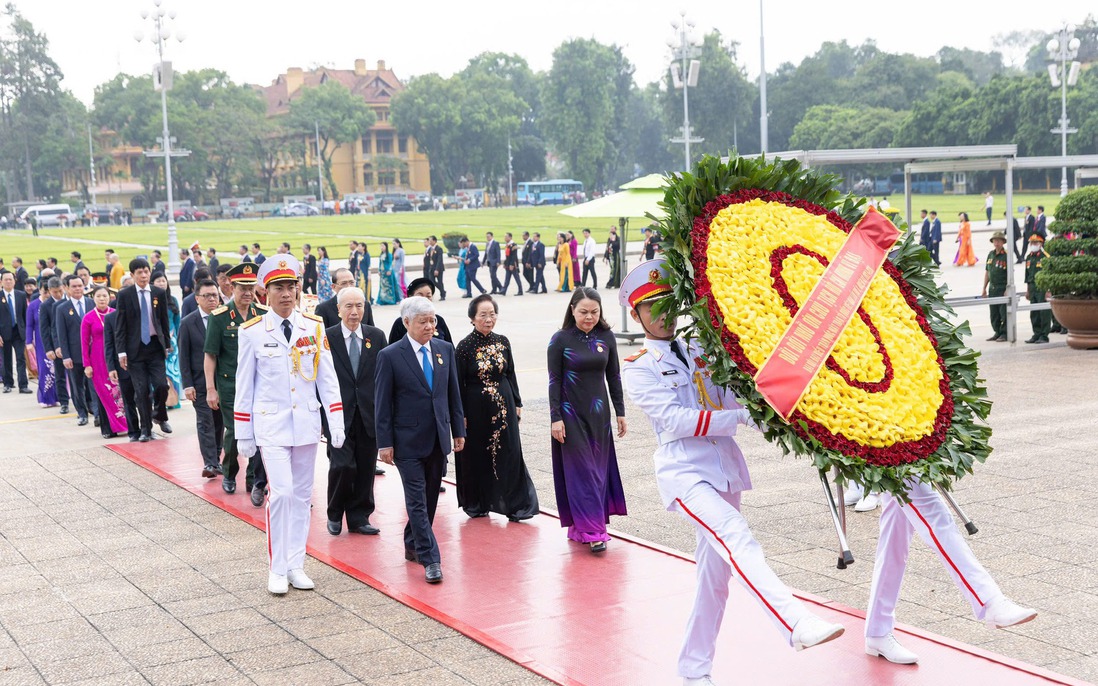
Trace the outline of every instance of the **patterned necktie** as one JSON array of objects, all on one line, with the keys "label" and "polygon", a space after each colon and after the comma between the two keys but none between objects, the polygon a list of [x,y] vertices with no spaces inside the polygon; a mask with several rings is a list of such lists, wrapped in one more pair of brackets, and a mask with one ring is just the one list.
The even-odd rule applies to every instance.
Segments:
[{"label": "patterned necktie", "polygon": [[148,292],[144,290],[139,290],[139,295],[141,315],[141,321],[140,336],[142,344],[148,345],[151,341],[150,322],[150,309],[148,301]]},{"label": "patterned necktie", "polygon": [[426,346],[422,346],[420,350],[421,354],[422,366],[425,378],[429,389],[433,390],[433,368],[430,361],[428,351]]},{"label": "patterned necktie", "polygon": [[361,352],[361,343],[357,332],[352,332],[351,337],[349,353],[350,361],[353,374],[357,375],[359,368]]},{"label": "patterned necktie", "polygon": [[289,343],[292,333],[292,327],[289,320],[283,320],[282,327],[286,341]]}]

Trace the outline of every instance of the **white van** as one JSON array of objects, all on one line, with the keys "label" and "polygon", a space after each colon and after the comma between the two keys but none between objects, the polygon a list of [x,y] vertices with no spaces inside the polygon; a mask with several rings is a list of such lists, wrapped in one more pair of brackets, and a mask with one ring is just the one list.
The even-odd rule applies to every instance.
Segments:
[{"label": "white van", "polygon": [[63,221],[66,226],[73,226],[77,218],[71,207],[66,204],[48,204],[28,207],[19,217],[29,225],[32,216],[36,218],[38,227],[49,226],[61,226]]}]

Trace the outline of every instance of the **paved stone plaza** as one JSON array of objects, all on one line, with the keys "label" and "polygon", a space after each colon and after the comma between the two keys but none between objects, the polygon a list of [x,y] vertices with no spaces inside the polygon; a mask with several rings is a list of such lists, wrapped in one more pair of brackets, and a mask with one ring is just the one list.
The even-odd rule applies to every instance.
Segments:
[{"label": "paved stone plaza", "polygon": [[[277,598],[267,595],[263,533],[101,447],[97,430],[75,427],[75,417],[37,408],[32,396],[0,395],[0,445],[6,446],[0,484],[0,684],[74,683],[153,684],[533,684],[545,681],[450,629],[317,561],[307,563],[318,589]],[[957,485],[957,499],[982,530],[970,543],[1010,597],[1040,609],[1038,620],[1015,629],[993,631],[976,622],[934,555],[918,540],[913,545],[898,621],[1081,679],[1098,682],[1098,515],[1091,509],[1098,475],[1098,444],[1093,417],[1098,416],[1098,352],[1070,351],[1058,336],[1047,346],[983,343],[990,332],[985,307],[960,312],[974,321],[973,345],[985,353],[980,365],[995,404],[992,416],[994,452],[988,463]],[[836,570],[834,536],[816,475],[806,461],[783,457],[754,432],[741,437],[757,488],[744,496],[744,509],[774,568],[792,587],[865,609],[876,539],[876,513],[850,514],[850,541],[857,563],[847,570]],[[525,406],[523,437],[526,457],[545,508],[553,506],[545,364],[545,345],[564,314],[566,294],[501,298],[499,332],[512,338]],[[611,522],[614,528],[682,551],[693,552],[693,530],[660,506],[651,467],[652,433],[644,417],[630,411],[630,433],[617,447],[631,515]],[[440,308],[456,336],[468,331],[465,306],[454,290]],[[946,269],[945,275],[957,292],[971,293],[983,271]],[[186,406],[170,415],[176,437],[194,435],[193,412]],[[619,324],[616,291],[604,291],[609,321]],[[375,308],[376,322],[387,330],[397,308]],[[678,642],[681,628],[669,626],[667,640]],[[465,517],[456,510],[440,510],[439,517]],[[398,487],[381,477],[376,488]],[[1028,338],[1027,319],[1019,330]]]}]

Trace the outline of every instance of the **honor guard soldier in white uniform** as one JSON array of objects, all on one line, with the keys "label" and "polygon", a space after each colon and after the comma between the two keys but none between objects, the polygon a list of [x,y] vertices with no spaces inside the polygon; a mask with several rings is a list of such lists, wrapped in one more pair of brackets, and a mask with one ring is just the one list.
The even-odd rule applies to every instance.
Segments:
[{"label": "honor guard soldier in white uniform", "polygon": [[697,535],[697,588],[694,606],[679,657],[678,670],[686,686],[712,685],[711,669],[732,575],[759,604],[786,641],[799,651],[837,638],[845,631],[843,625],[830,623],[810,613],[768,566],[762,551],[739,510],[741,492],[752,487],[744,457],[733,437],[741,425],[754,425],[731,393],[715,386],[710,379],[704,354],[698,346],[675,340],[676,322],[652,317],[652,303],[671,292],[663,259],[641,262],[623,281],[618,298],[646,333],[644,348],[624,360],[621,377],[631,400],[650,418],[659,446],[654,456],[658,488],[666,508],[679,513],[694,525]]},{"label": "honor guard soldier in white uniform", "polygon": [[303,571],[310,517],[310,504],[317,447],[321,434],[321,406],[327,412],[334,449],[342,446],[345,438],[339,385],[321,317],[296,311],[300,287],[300,265],[294,257],[285,253],[266,260],[257,275],[267,292],[269,311],[244,323],[239,334],[236,396],[234,418],[239,451],[250,458],[260,446],[268,480],[267,531],[270,565],[268,591],[279,595],[287,593],[289,584],[298,589],[314,589],[314,583]]}]

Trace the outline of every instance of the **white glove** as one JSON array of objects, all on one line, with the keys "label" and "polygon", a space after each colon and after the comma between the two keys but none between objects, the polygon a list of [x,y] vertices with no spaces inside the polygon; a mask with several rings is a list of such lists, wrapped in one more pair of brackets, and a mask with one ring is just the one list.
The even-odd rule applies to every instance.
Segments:
[{"label": "white glove", "polygon": [[345,430],[341,429],[333,429],[331,432],[331,439],[330,444],[332,448],[338,449],[342,447],[346,438]]},{"label": "white glove", "polygon": [[752,418],[749,412],[745,409],[736,410],[738,423],[755,429],[762,432],[763,430],[759,423]]},{"label": "white glove", "polygon": [[254,439],[238,439],[237,442],[238,451],[244,456],[249,458],[256,454],[257,450],[257,446]]}]

